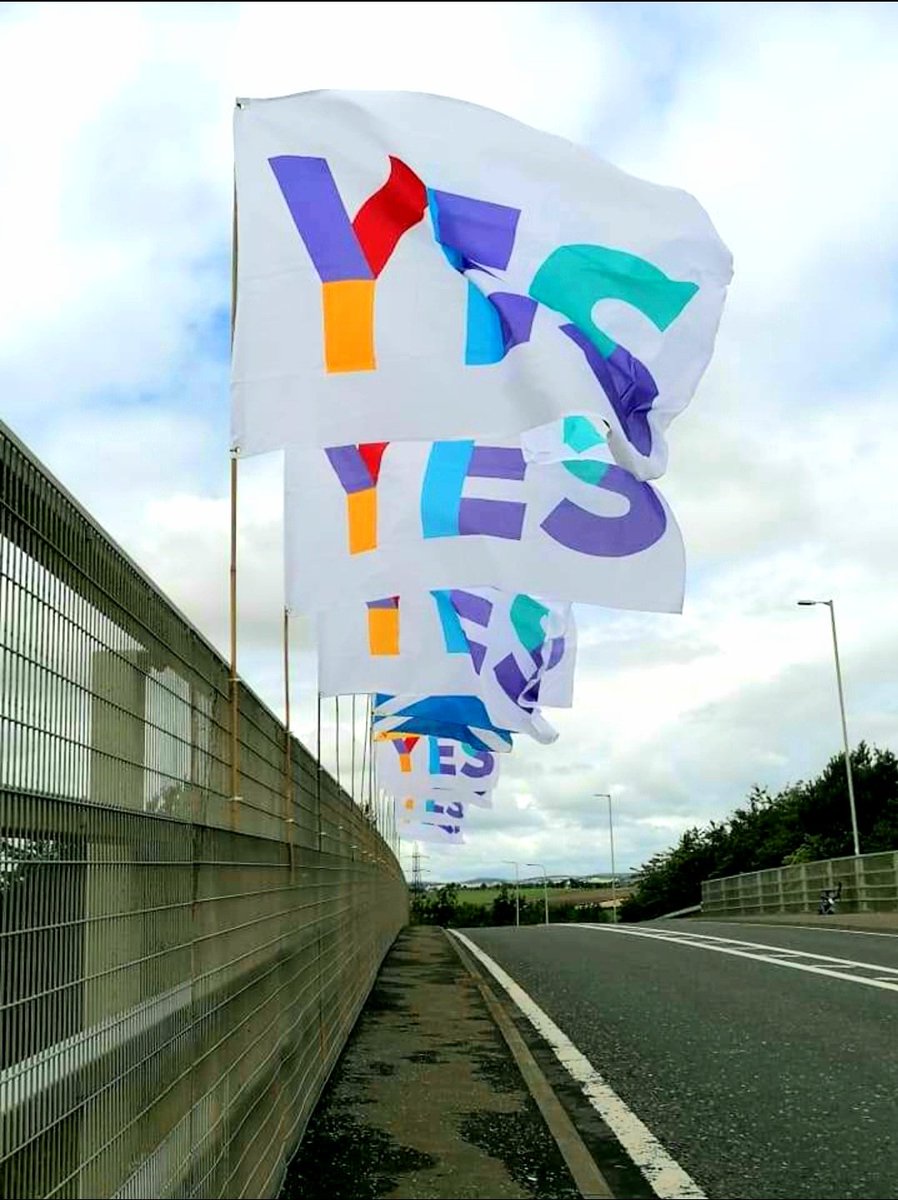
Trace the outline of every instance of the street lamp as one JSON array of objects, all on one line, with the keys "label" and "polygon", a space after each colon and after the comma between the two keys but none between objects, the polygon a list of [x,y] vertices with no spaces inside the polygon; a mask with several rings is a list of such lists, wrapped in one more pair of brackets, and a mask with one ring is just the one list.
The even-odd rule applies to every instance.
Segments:
[{"label": "street lamp", "polygon": [[514,860],[501,860],[506,864],[515,866],[515,892],[516,914],[516,926],[520,926],[519,895],[519,862]]},{"label": "street lamp", "polygon": [[617,923],[617,917],[616,875],[613,830],[612,803],[612,798],[610,794],[606,793],[598,793],[593,795],[597,798],[606,798],[608,802],[609,835],[610,841],[611,869],[612,881],[611,880],[612,904],[612,922]]},{"label": "street lamp", "polygon": [[844,754],[850,809],[853,843],[855,856],[860,856],[860,850],[855,801],[844,702],[834,609],[834,600],[804,600],[796,602],[800,606],[825,605],[830,611],[837,686],[840,709]]},{"label": "street lamp", "polygon": [[547,875],[545,865],[538,863],[527,863],[523,865],[533,866],[541,869],[543,873],[544,891],[544,910],[545,924],[549,925],[549,916],[547,890]]}]

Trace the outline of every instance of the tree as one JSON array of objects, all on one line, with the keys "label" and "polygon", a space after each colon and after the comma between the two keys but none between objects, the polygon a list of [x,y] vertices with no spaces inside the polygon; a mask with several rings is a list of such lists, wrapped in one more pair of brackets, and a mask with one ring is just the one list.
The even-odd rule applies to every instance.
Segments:
[{"label": "tree", "polygon": [[[853,848],[843,755],[832,757],[817,780],[789,785],[773,797],[765,788],[753,786],[746,800],[727,821],[685,831],[676,846],[653,856],[642,868],[633,894],[620,907],[622,920],[647,919],[700,902],[702,880],[797,863],[852,855]],[[891,751],[872,748],[862,741],[851,755],[861,849],[865,854],[898,848],[898,760]]]},{"label": "tree", "polygon": [[500,887],[498,894],[493,900],[491,908],[492,922],[497,925],[513,924],[515,920],[516,907],[514,898],[508,885],[503,883]]}]

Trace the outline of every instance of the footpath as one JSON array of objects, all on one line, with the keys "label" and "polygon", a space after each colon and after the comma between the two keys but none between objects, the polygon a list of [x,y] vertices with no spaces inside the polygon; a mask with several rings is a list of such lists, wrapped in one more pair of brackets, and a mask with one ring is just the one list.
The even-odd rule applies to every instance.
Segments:
[{"label": "footpath", "polygon": [[448,1198],[572,1200],[583,1195],[611,1195],[608,1191],[579,1188],[491,1012],[496,1008],[441,929],[414,926],[403,931],[385,961],[374,988],[307,1129],[303,1142],[289,1169],[280,1200],[325,1197],[329,1200],[373,1200],[380,1197],[437,1200]]}]

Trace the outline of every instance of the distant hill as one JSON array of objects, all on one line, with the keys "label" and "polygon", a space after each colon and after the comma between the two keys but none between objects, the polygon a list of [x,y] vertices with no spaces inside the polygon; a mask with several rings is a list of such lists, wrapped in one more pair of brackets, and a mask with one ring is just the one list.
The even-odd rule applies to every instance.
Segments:
[{"label": "distant hill", "polygon": [[[611,880],[610,873],[594,873],[580,876],[561,873],[547,875],[548,883],[552,886],[564,885],[571,879],[576,880],[576,886],[610,885]],[[507,876],[481,876],[455,881],[457,886],[467,888],[484,886],[489,887],[498,887],[504,884],[514,885],[514,879]],[[531,886],[543,883],[543,875],[520,876],[519,884]],[[637,872],[621,872],[616,875],[617,882],[624,885],[637,876]],[[433,880],[430,886],[443,886],[444,881],[437,883]]]},{"label": "distant hill", "polygon": [[[483,887],[497,888],[505,884],[513,887],[515,879],[505,876],[479,876],[461,880],[422,880],[422,886],[428,891],[442,887],[451,882],[461,888],[467,889]],[[553,887],[564,886],[571,879],[575,880],[574,887],[610,887],[611,877],[609,873],[595,873],[590,875],[574,876],[566,874],[554,874],[547,877],[549,885]],[[519,880],[520,886],[537,886],[543,883],[543,875],[532,875],[526,877],[522,876]],[[616,875],[617,884],[622,887],[628,886],[637,876],[637,872],[627,872]]]}]

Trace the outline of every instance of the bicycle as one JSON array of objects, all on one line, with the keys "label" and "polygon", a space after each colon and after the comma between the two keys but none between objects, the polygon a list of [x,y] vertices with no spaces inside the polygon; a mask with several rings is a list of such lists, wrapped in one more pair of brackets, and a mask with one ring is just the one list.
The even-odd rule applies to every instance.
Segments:
[{"label": "bicycle", "polygon": [[835,889],[823,889],[820,894],[820,900],[818,908],[818,915],[834,915],[836,912],[836,903],[840,900],[842,891],[842,882],[840,881]]}]

